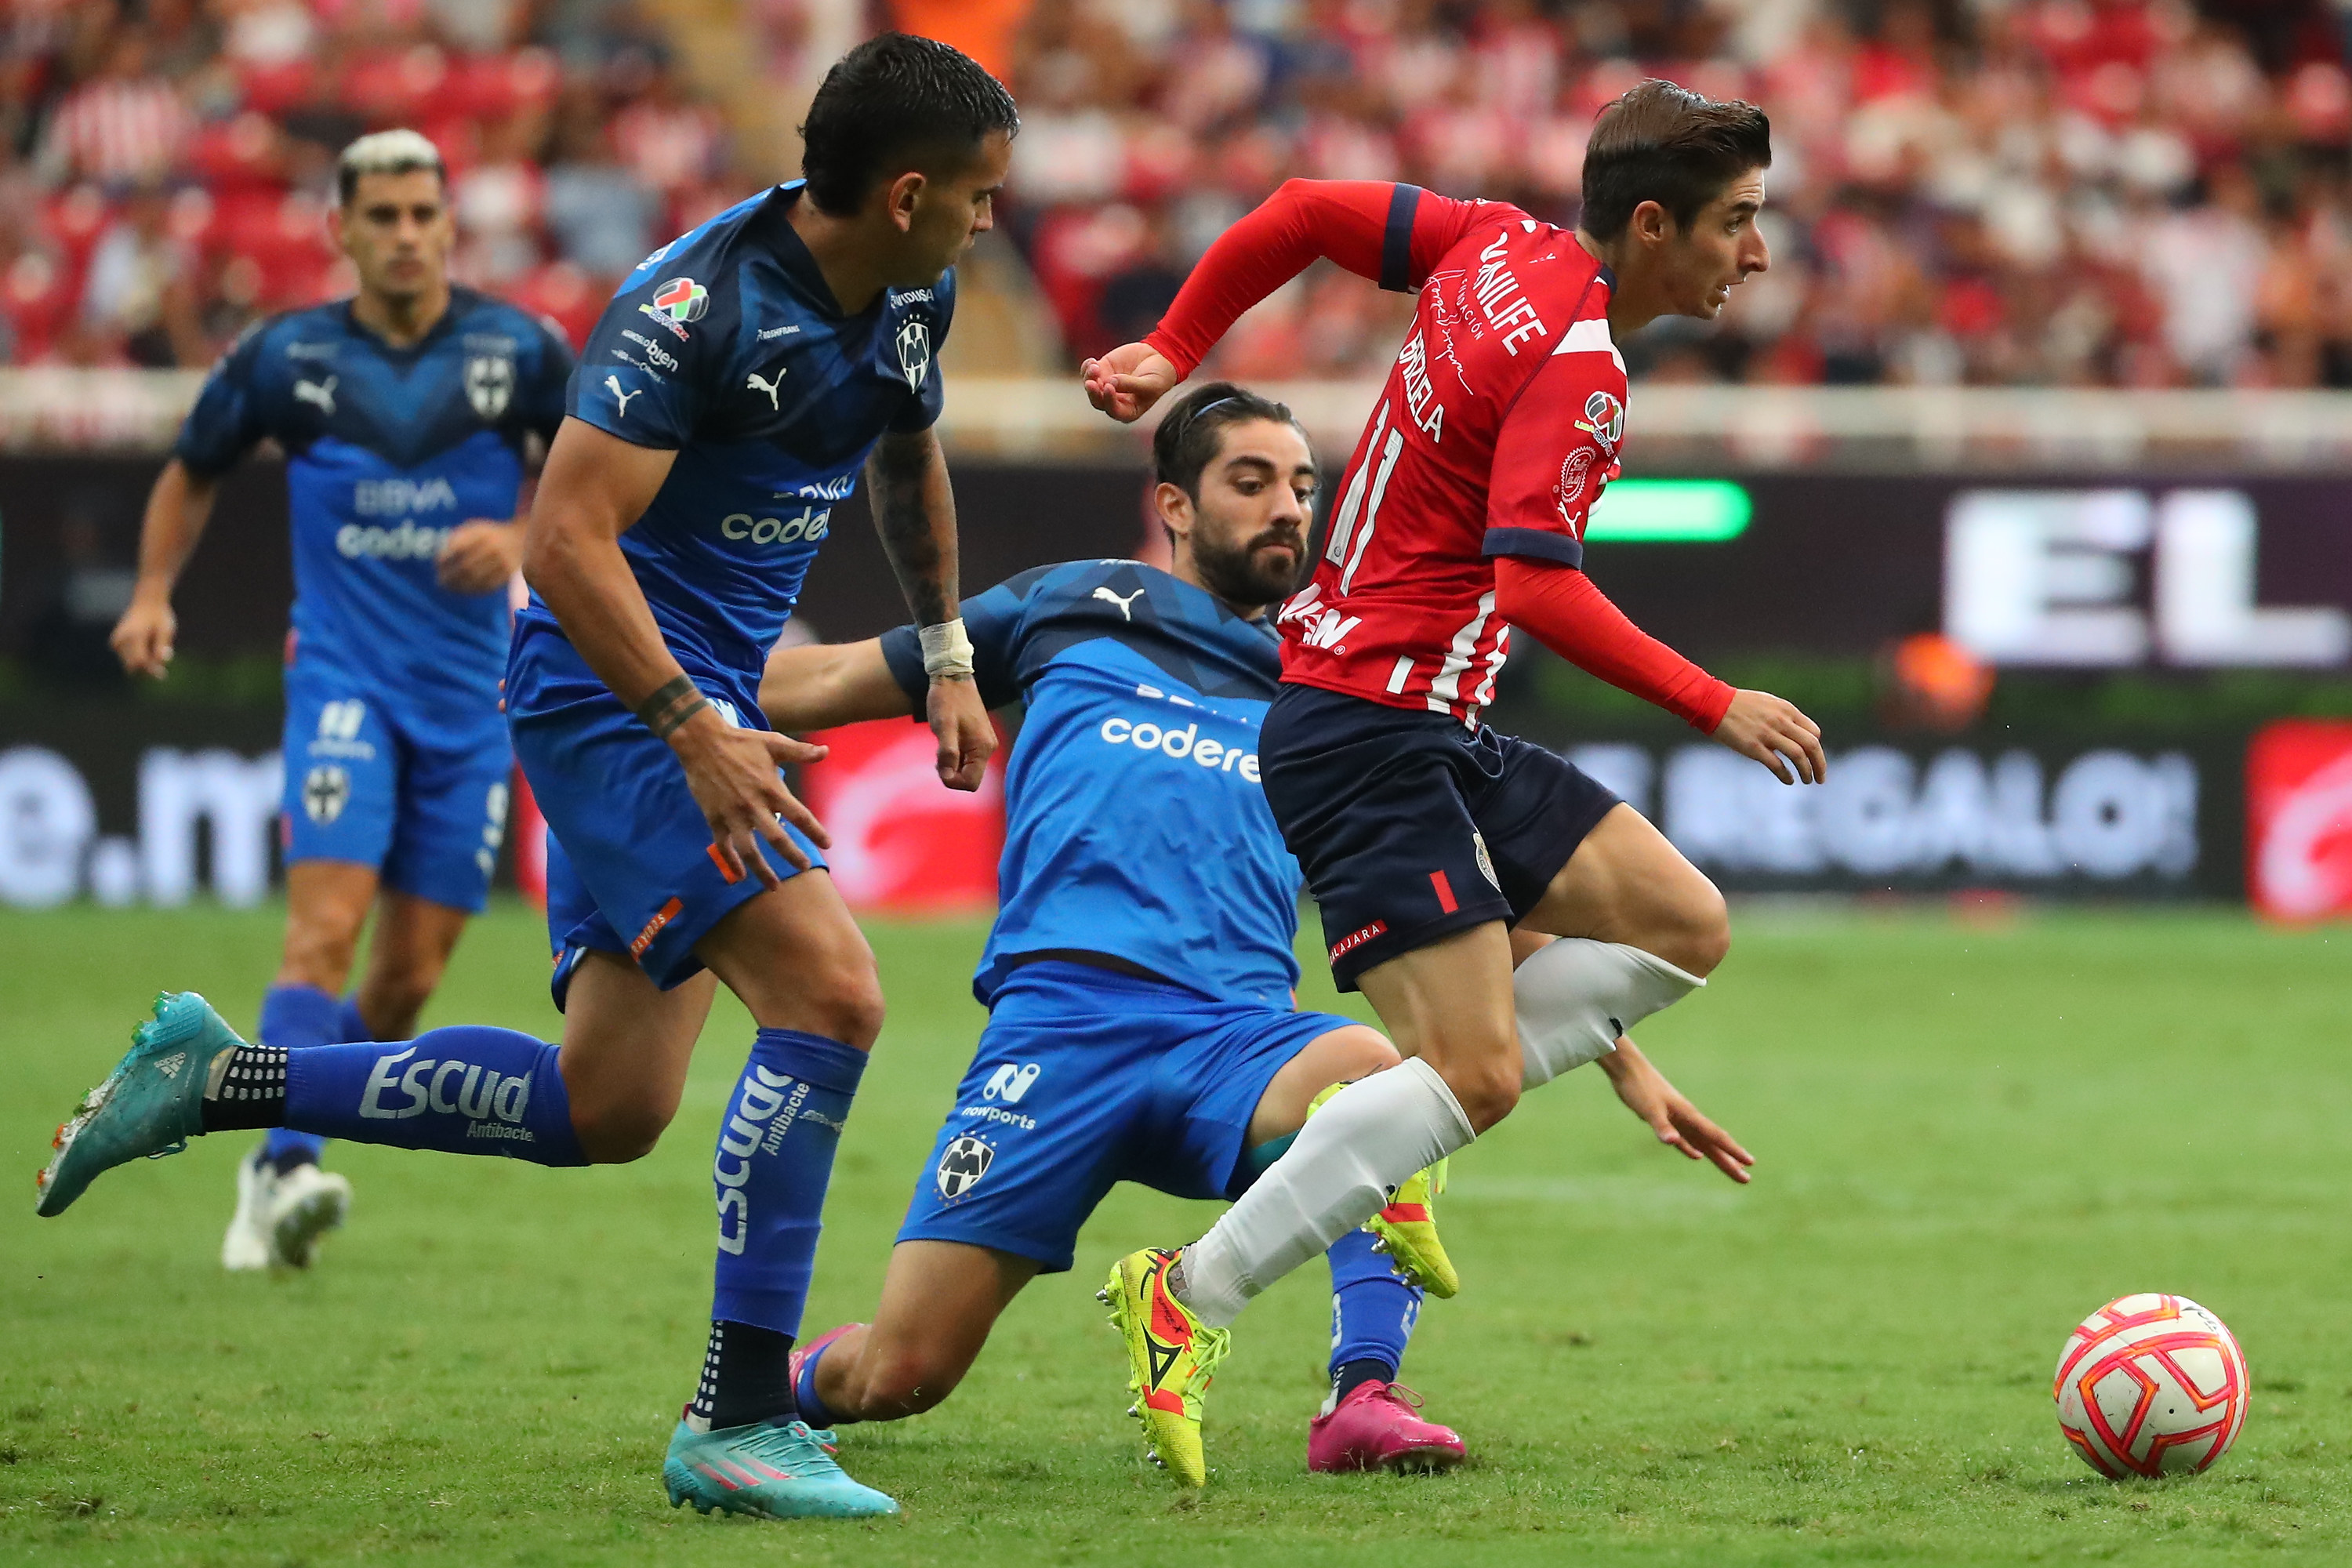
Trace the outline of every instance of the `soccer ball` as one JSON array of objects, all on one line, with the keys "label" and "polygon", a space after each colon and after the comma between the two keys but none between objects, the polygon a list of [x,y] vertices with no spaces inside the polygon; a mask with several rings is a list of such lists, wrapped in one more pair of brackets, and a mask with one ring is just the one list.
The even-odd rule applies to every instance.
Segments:
[{"label": "soccer ball", "polygon": [[2090,1316],[2069,1337],[2059,1358],[2053,1387],[2062,1433],[2084,1461],[2110,1479],[2205,1470],[2231,1447],[2244,1421],[2249,1393],[2248,1372],[2238,1343],[2219,1317],[2185,1297],[2143,1293],[2118,1298]]}]

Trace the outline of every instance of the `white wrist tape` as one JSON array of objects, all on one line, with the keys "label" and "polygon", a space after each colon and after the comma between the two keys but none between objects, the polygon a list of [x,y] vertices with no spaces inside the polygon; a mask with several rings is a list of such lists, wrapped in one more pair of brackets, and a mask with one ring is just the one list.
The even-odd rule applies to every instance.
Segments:
[{"label": "white wrist tape", "polygon": [[939,625],[920,627],[919,633],[927,677],[935,679],[945,678],[971,679],[974,673],[973,650],[962,619],[959,617]]}]

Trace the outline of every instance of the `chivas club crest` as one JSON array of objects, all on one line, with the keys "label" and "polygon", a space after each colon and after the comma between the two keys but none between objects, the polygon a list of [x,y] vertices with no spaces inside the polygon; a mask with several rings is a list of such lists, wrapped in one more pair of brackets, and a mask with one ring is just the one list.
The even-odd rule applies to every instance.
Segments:
[{"label": "chivas club crest", "polygon": [[897,334],[896,344],[901,368],[911,390],[919,394],[929,366],[931,352],[927,322],[919,319],[910,319],[901,327]]},{"label": "chivas club crest", "polygon": [[482,355],[467,359],[464,374],[464,384],[468,402],[480,419],[495,423],[509,407],[515,383],[515,362],[504,356]]}]

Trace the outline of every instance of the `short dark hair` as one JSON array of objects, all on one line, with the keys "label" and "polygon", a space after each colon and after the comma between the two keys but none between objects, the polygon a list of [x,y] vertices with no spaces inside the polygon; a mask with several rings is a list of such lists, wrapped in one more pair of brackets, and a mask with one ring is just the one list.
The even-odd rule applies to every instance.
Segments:
[{"label": "short dark hair", "polygon": [[1714,100],[1669,81],[1653,79],[1644,80],[1604,108],[1595,120],[1583,163],[1581,229],[1599,240],[1612,240],[1624,231],[1635,209],[1644,201],[1657,201],[1684,229],[1693,225],[1700,210],[1733,179],[1771,163],[1769,119],[1759,108],[1741,100]]},{"label": "short dark hair", "polygon": [[1170,409],[1154,431],[1152,443],[1156,482],[1174,484],[1198,501],[1202,473],[1221,448],[1224,430],[1236,425],[1262,420],[1286,424],[1305,434],[1304,428],[1287,405],[1252,393],[1232,382],[1215,381],[1195,387]]},{"label": "short dark hair", "polygon": [[911,34],[883,33],[856,47],[832,67],[812,102],[801,132],[803,142],[803,169],[815,206],[836,216],[855,214],[877,179],[942,156],[970,158],[991,132],[1016,134],[1020,124],[1014,101],[1007,89],[975,61],[947,44]]}]

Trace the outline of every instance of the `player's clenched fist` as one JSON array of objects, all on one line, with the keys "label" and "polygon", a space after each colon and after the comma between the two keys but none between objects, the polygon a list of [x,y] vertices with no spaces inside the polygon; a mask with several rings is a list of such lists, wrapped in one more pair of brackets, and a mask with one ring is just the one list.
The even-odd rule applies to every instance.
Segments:
[{"label": "player's clenched fist", "polygon": [[479,518],[469,520],[451,531],[436,560],[436,575],[442,586],[460,594],[483,594],[504,586],[520,564],[523,530],[507,521]]},{"label": "player's clenched fist", "polygon": [[111,633],[110,645],[128,673],[163,679],[173,656],[177,619],[167,600],[136,596]]},{"label": "player's clenched fist", "polygon": [[1767,767],[1784,784],[1822,783],[1826,775],[1826,763],[1819,726],[1792,704],[1765,691],[1744,689],[1737,691],[1723,720],[1712,732],[1713,739]]},{"label": "player's clenched fist", "polygon": [[975,683],[968,679],[941,679],[931,681],[927,699],[928,720],[938,742],[936,766],[940,780],[950,788],[974,792],[980,787],[987,761],[996,746],[995,732]]},{"label": "player's clenched fist", "polygon": [[1080,368],[1088,399],[1094,407],[1123,424],[1135,421],[1183,378],[1175,366],[1158,352],[1141,342],[1124,345],[1097,359],[1087,359]]},{"label": "player's clenched fist", "polygon": [[766,731],[740,729],[727,723],[715,710],[706,709],[683,723],[668,739],[685,769],[690,792],[710,826],[716,854],[731,881],[748,871],[771,889],[782,882],[757,849],[757,840],[764,839],[798,871],[810,869],[810,860],[778,824],[781,816],[821,847],[830,847],[830,837],[813,814],[785,786],[778,770],[788,763],[814,762],[827,754],[827,748]]}]

